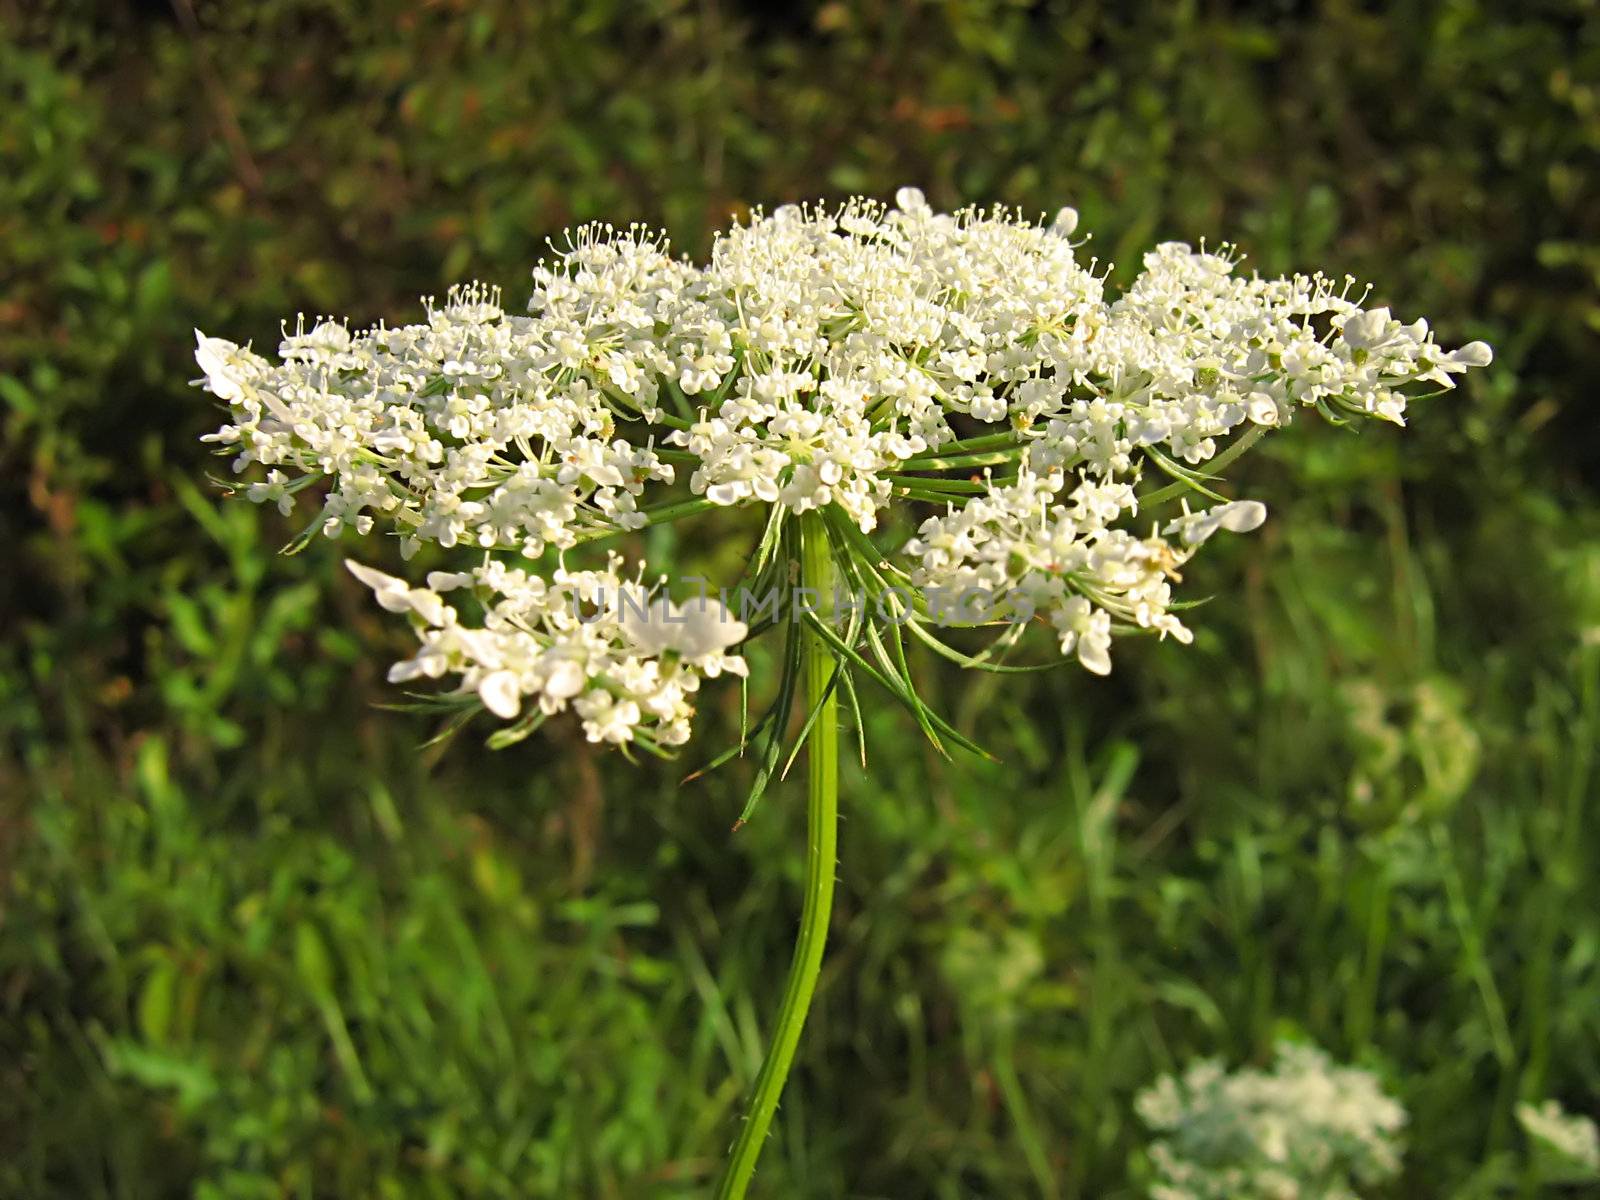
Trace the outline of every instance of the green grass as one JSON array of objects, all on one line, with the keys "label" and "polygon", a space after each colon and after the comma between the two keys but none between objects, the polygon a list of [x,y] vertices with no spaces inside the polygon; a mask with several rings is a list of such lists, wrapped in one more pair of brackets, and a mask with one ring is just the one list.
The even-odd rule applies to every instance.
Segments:
[{"label": "green grass", "polygon": [[[410,312],[414,295],[477,272],[520,294],[543,238],[571,220],[650,218],[696,250],[732,206],[917,182],[935,199],[1076,205],[1119,261],[1158,237],[1232,234],[1265,270],[1321,266],[1380,279],[1383,300],[1497,347],[1483,384],[1419,407],[1407,435],[1284,436],[1242,464],[1245,491],[1276,499],[1268,526],[1196,567],[1198,644],[1119,647],[1117,675],[974,676],[923,660],[934,702],[1003,761],[938,760],[903,713],[866,695],[870,763],[844,766],[838,907],[814,1010],[754,1191],[789,1198],[1134,1197],[1142,1168],[1132,1095],[1197,1055],[1261,1060],[1285,1031],[1378,1070],[1413,1115],[1401,1197],[1515,1196],[1523,1154],[1512,1105],[1552,1095],[1593,1116],[1600,1093],[1600,825],[1591,812],[1600,728],[1600,511],[1594,497],[1595,257],[1595,15],[1577,3],[1528,14],[1477,5],[1203,11],[1198,7],[829,4],[787,23],[732,5],[479,5],[466,12],[277,1],[203,13],[194,36],[162,7],[0,9],[0,76],[13,118],[0,129],[0,403],[0,620],[0,1197],[691,1197],[709,1190],[771,1029],[800,905],[804,804],[794,775],[733,835],[749,763],[680,786],[695,761],[638,769],[592,750],[566,725],[492,756],[478,728],[438,749],[380,676],[399,635],[336,568],[339,546],[275,555],[296,530],[201,483],[212,410],[189,388],[191,325],[271,342],[280,311]],[[706,701],[707,748],[737,730],[737,689]],[[732,579],[738,548],[717,538],[702,574]],[[248,159],[220,135],[229,107]]]}]

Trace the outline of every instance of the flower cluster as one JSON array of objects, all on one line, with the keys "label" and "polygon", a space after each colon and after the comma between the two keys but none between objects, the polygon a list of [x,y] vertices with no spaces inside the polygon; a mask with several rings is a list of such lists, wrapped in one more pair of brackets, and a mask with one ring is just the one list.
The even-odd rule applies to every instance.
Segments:
[{"label": "flower cluster", "polygon": [[[678,738],[691,680],[727,662],[673,652],[655,668],[671,702],[634,677],[651,656],[600,654],[605,632],[585,631],[580,655],[543,603],[587,576],[547,565],[583,543],[717,506],[764,505],[786,514],[836,511],[865,536],[898,505],[921,520],[903,572],[925,587],[1018,588],[1086,668],[1109,671],[1111,633],[1136,628],[1188,639],[1170,606],[1177,569],[1214,530],[1249,530],[1265,519],[1261,504],[1223,501],[1139,532],[1129,526],[1174,487],[1216,497],[1204,481],[1249,439],[1311,406],[1330,418],[1402,421],[1408,397],[1491,359],[1487,345],[1440,349],[1423,320],[1406,325],[1321,275],[1269,280],[1238,273],[1233,255],[1167,243],[1146,256],[1143,273],[1121,297],[1108,297],[1097,263],[1079,259],[1072,209],[1039,224],[1002,209],[937,213],[910,187],[890,207],[857,198],[836,209],[787,206],[727,230],[703,267],[672,257],[664,240],[641,228],[586,227],[536,273],[526,316],[505,311],[497,292],[474,285],[453,290],[417,324],[354,331],[338,320],[297,321],[272,359],[218,338],[197,335],[205,386],[230,408],[230,421],[209,439],[256,475],[246,494],[289,511],[304,490],[323,504],[306,536],[389,528],[407,558],[424,544],[475,549],[489,560],[473,577],[494,596],[477,640],[441,602],[416,599],[425,652],[402,670],[457,675],[499,716],[516,711],[511,699],[618,713],[585,718],[592,737],[624,741],[654,713],[664,737]],[[1179,481],[1157,493],[1138,487],[1151,472]],[[550,654],[585,671],[551,673]]]},{"label": "flower cluster", "polygon": [[1350,1200],[1399,1173],[1401,1152],[1398,1135],[1407,1120],[1402,1106],[1384,1094],[1376,1078],[1367,1071],[1335,1065],[1317,1048],[1282,1042],[1271,1071],[1245,1069],[1229,1074],[1214,1060],[1192,1065],[1180,1078],[1164,1077],[1136,1099],[1138,1114],[1160,1136],[1148,1152],[1156,1177],[1150,1189],[1151,1200]]},{"label": "flower cluster", "polygon": [[[571,707],[578,715],[589,740],[616,744],[645,739],[658,746],[676,746],[688,741],[692,697],[702,677],[746,673],[744,659],[724,652],[745,637],[746,627],[721,608],[705,602],[681,607],[620,574],[621,561],[613,555],[606,569],[579,571],[558,567],[548,579],[491,559],[467,573],[431,572],[423,588],[352,561],[346,565],[388,611],[410,614],[421,644],[413,658],[395,664],[388,673],[392,683],[457,674],[463,690],[475,694],[487,710],[506,721],[521,717],[525,696],[534,700],[533,711],[522,718],[524,731]],[[484,616],[480,626],[465,626],[443,595],[464,590]]]}]

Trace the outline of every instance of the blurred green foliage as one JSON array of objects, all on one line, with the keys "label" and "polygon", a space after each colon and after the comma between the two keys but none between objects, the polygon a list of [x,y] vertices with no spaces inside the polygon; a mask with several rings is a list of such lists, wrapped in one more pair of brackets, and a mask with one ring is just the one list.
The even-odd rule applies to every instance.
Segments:
[{"label": "blurred green foliage", "polygon": [[[293,530],[202,483],[215,413],[189,380],[192,326],[269,346],[294,310],[402,318],[420,295],[472,274],[520,291],[546,237],[583,219],[657,222],[690,252],[747,205],[920,183],[934,200],[1078,206],[1102,256],[1126,266],[1154,239],[1232,236],[1263,270],[1321,267],[1379,281],[1379,299],[1497,347],[1481,385],[1420,408],[1406,437],[1297,429],[1247,469],[1278,518],[1205,565],[1198,645],[1131,647],[1108,682],[1072,670],[1001,684],[927,670],[932,689],[1005,763],[938,763],[894,713],[873,714],[870,767],[848,775],[837,936],[759,1190],[787,1198],[1115,1197],[1137,1195],[1142,1168],[1132,1095],[1192,1056],[1261,1057],[1287,1031],[1378,1069],[1414,1114],[1403,1197],[1508,1195],[1523,1161],[1513,1104],[1550,1095],[1591,1114],[1600,1095],[1600,821],[1591,811],[1600,728],[1600,452],[1591,393],[1600,364],[1600,13],[1589,0],[1126,5],[874,0],[777,10],[728,0],[147,3],[0,1],[0,539],[0,1193],[8,1197],[687,1197],[703,1193],[726,1146],[780,989],[797,902],[802,809],[784,788],[734,837],[740,770],[691,785],[596,754],[565,730],[493,757],[470,738],[424,753],[416,720],[373,709],[396,632],[334,568],[338,547],[276,556]],[[737,698],[726,693],[704,722],[726,735]]]}]

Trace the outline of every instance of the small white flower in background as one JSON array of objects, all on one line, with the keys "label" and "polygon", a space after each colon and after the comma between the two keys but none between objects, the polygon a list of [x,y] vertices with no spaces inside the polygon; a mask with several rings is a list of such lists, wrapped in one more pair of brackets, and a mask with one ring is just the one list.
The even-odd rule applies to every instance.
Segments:
[{"label": "small white flower in background", "polygon": [[[595,741],[682,743],[700,678],[744,669],[727,651],[747,634],[737,622],[580,620],[570,611],[624,585],[615,559],[596,572],[550,568],[547,558],[700,506],[778,506],[779,516],[837,510],[866,535],[915,502],[916,536],[883,557],[888,570],[923,590],[1013,592],[1057,632],[1060,651],[1099,675],[1111,670],[1113,637],[1143,630],[1186,642],[1191,635],[1171,609],[1179,569],[1215,531],[1245,532],[1263,523],[1261,503],[1232,500],[1140,533],[1133,528],[1156,471],[1203,469],[1237,435],[1279,428],[1308,407],[1332,418],[1404,422],[1408,400],[1492,359],[1487,345],[1440,348],[1426,320],[1407,324],[1322,274],[1269,279],[1238,271],[1238,254],[1167,242],[1144,255],[1142,271],[1122,295],[1106,294],[1106,264],[1078,261],[1076,209],[1036,223],[1004,208],[935,212],[920,189],[901,188],[892,207],[858,198],[835,208],[787,205],[724,231],[704,266],[673,257],[664,238],[642,227],[589,226],[569,235],[567,248],[536,268],[525,315],[506,311],[495,288],[457,287],[413,324],[356,330],[332,318],[286,325],[276,362],[198,330],[196,354],[206,389],[229,407],[229,422],[206,439],[234,456],[234,471],[261,470],[245,494],[288,512],[306,495],[323,505],[304,535],[391,530],[407,559],[428,543],[485,558],[473,570],[431,575],[426,589],[353,565],[386,610],[415,614],[422,649],[393,669],[398,679],[457,677],[457,689],[507,721],[576,709]],[[931,464],[977,439],[984,449],[963,479]],[[467,590],[470,629],[439,593]]]},{"label": "small white flower in background", "polygon": [[1400,1132],[1407,1121],[1402,1107],[1384,1093],[1375,1075],[1360,1069],[1335,1065],[1322,1050],[1309,1046],[1281,1042],[1271,1070],[1242,1069],[1229,1074],[1217,1061],[1196,1062],[1179,1077],[1167,1076],[1139,1095],[1134,1105],[1141,1118],[1158,1136],[1147,1152],[1154,1175],[1148,1193],[1152,1200],[1351,1200],[1398,1176],[1401,1162]]},{"label": "small white flower in background", "polygon": [[1547,1173],[1560,1174],[1571,1183],[1587,1179],[1600,1180],[1600,1130],[1593,1119],[1579,1114],[1569,1114],[1553,1099],[1540,1104],[1522,1103],[1515,1108],[1517,1119],[1536,1149],[1536,1162],[1551,1169]]}]

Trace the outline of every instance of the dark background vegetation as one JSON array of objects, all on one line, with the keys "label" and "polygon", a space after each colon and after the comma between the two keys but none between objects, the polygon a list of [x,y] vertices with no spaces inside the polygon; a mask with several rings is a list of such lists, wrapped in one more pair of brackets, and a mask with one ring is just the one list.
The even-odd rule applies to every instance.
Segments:
[{"label": "dark background vegetation", "polygon": [[[1196,1055],[1258,1060],[1286,1033],[1378,1070],[1413,1114],[1402,1197],[1488,1196],[1519,1160],[1513,1103],[1552,1095],[1591,1115],[1600,1104],[1600,817],[1591,811],[1600,725],[1600,559],[1594,383],[1600,371],[1600,14],[1585,0],[1509,4],[840,2],[778,10],[726,1],[0,3],[0,1155],[5,1197],[687,1197],[703,1194],[726,1147],[779,993],[797,906],[803,812],[791,784],[730,836],[747,771],[679,786],[687,766],[634,769],[562,729],[494,756],[473,736],[421,753],[428,726],[389,711],[381,670],[405,637],[336,568],[339,545],[278,557],[294,526],[209,486],[201,435],[219,416],[191,379],[192,326],[270,348],[294,311],[406,320],[418,296],[470,275],[502,283],[515,304],[547,236],[588,218],[655,222],[691,253],[746,206],[920,184],[936,203],[1076,204],[1121,278],[1153,240],[1231,237],[1263,271],[1317,267],[1371,278],[1400,315],[1428,314],[1446,340],[1489,339],[1498,360],[1467,389],[1417,408],[1411,428],[1348,434],[1304,422],[1247,462],[1240,480],[1275,516],[1198,567],[1197,645],[1129,644],[1106,682],[1073,670],[998,682],[924,667],[931,694],[1005,761],[940,763],[889,705],[872,714],[869,769],[848,771],[837,930],[805,1045],[757,1186],[765,1197],[1129,1197],[1141,1174],[1134,1092]],[[704,747],[729,736],[736,694],[707,698]]]}]

